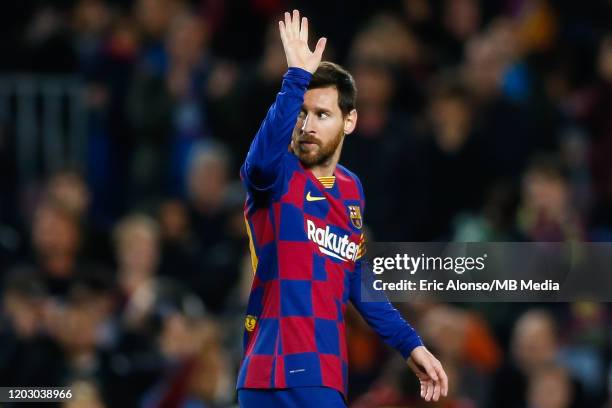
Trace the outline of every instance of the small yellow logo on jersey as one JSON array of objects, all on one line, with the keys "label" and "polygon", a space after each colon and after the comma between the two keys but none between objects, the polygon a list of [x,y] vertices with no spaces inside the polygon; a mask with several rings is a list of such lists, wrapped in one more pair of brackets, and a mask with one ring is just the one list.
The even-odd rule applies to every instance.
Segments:
[{"label": "small yellow logo on jersey", "polygon": [[327,199],[323,196],[311,196],[311,192],[310,191],[307,193],[306,200],[309,201],[317,201],[324,200]]},{"label": "small yellow logo on jersey", "polygon": [[359,206],[354,206],[350,205],[352,206],[348,206],[350,219],[352,223],[356,228],[361,229],[362,227],[362,219],[361,215],[360,208]]},{"label": "small yellow logo on jersey", "polygon": [[247,315],[245,319],[245,329],[250,332],[252,332],[255,328],[257,320],[257,317],[256,317],[252,315]]}]

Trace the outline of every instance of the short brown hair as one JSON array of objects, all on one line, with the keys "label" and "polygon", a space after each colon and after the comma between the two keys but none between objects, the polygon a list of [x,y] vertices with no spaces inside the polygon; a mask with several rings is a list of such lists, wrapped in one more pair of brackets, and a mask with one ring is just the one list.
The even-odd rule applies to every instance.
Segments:
[{"label": "short brown hair", "polygon": [[319,65],[310,82],[308,89],[313,89],[331,87],[335,87],[338,92],[338,103],[343,115],[346,115],[355,109],[357,92],[355,82],[351,74],[345,69],[339,65],[328,61],[323,61]]}]

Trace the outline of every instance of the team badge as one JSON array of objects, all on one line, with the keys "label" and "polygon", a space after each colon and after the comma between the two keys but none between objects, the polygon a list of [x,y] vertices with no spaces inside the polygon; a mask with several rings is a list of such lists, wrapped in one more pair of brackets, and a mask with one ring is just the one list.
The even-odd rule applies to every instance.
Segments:
[{"label": "team badge", "polygon": [[251,315],[247,315],[245,319],[245,329],[250,332],[252,332],[255,328],[257,320],[257,319],[255,316]]},{"label": "team badge", "polygon": [[357,206],[350,205],[349,207],[348,205],[350,219],[354,227],[360,229],[362,228],[362,218],[360,208],[361,207]]}]

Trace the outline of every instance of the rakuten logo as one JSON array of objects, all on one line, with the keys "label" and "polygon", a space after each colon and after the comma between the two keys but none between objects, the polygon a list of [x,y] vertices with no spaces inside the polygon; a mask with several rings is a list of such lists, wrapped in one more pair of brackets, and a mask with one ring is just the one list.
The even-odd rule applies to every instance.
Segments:
[{"label": "rakuten logo", "polygon": [[319,245],[319,250],[325,254],[344,261],[355,261],[357,254],[358,245],[354,242],[350,241],[347,234],[342,237],[330,231],[329,225],[324,228],[317,228],[313,221],[307,219],[307,238]]}]

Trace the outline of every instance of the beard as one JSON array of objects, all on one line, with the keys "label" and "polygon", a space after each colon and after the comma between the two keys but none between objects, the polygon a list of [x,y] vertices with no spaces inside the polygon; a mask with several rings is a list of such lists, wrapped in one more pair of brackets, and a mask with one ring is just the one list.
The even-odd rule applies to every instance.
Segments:
[{"label": "beard", "polygon": [[[328,162],[333,156],[341,143],[344,136],[343,130],[339,130],[341,131],[331,140],[327,143],[323,145],[321,141],[309,136],[294,136],[293,141],[293,150],[302,164],[307,168],[309,168],[322,165]],[[302,142],[309,142],[314,144],[308,147],[303,145]]]}]

